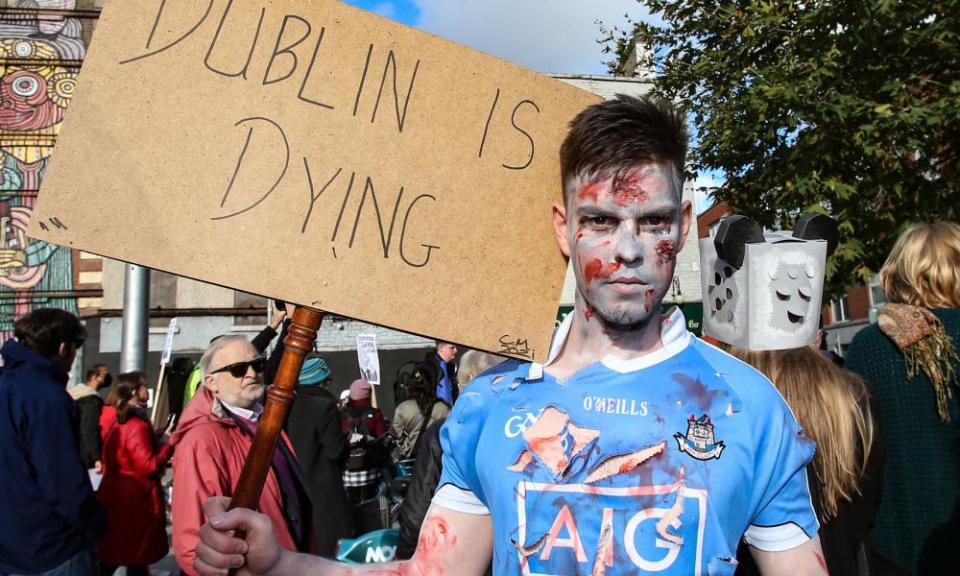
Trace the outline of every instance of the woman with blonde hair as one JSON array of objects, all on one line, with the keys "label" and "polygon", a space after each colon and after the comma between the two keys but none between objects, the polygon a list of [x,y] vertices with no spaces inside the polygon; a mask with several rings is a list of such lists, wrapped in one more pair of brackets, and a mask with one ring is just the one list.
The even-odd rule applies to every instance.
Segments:
[{"label": "woman with blonde hair", "polygon": [[960,541],[960,410],[956,390],[960,361],[957,354],[957,343],[960,338],[960,225],[949,221],[914,225],[900,235],[878,276],[888,302],[879,312],[877,324],[866,327],[856,335],[847,354],[847,367],[865,379],[871,388],[884,425],[887,455],[883,501],[879,511],[873,539],[879,550],[917,575],[954,573],[953,545]]},{"label": "woman with blonde hair", "polygon": [[[807,471],[814,507],[821,525],[820,537],[825,560],[831,574],[877,573],[877,559],[870,558],[866,544],[878,506],[882,484],[883,448],[877,439],[877,424],[873,416],[867,387],[859,377],[838,367],[812,346],[782,350],[751,351],[723,345],[731,354],[756,368],[771,380],[793,411],[805,434],[816,442],[817,449]],[[739,553],[740,568],[738,574],[758,574],[749,554]]]}]

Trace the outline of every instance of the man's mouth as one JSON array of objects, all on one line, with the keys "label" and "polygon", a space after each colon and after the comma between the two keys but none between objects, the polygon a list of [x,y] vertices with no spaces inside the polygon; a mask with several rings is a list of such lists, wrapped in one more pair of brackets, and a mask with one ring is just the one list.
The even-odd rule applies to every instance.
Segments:
[{"label": "man's mouth", "polygon": [[609,290],[633,297],[653,291],[653,287],[640,279],[631,277],[617,278],[608,280],[606,284]]}]

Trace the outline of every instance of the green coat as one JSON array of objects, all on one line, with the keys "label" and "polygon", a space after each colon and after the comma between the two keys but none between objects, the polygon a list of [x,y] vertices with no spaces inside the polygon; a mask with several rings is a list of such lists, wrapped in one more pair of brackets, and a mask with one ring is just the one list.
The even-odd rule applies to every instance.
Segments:
[{"label": "green coat", "polygon": [[[960,401],[960,389],[954,387],[950,409],[951,422],[944,424],[938,419],[934,389],[923,373],[907,380],[905,360],[891,339],[882,333],[877,325],[870,325],[856,335],[846,356],[846,368],[862,376],[872,389],[878,409],[887,451],[883,497],[873,535],[874,544],[879,551],[918,575],[955,573],[956,547],[960,542]],[[960,309],[943,309],[932,311],[942,322],[955,347],[960,348]]]}]

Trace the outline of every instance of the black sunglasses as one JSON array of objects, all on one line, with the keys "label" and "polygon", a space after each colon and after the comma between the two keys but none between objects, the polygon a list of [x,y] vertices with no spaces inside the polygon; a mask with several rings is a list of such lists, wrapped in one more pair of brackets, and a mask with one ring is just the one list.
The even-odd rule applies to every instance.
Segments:
[{"label": "black sunglasses", "polygon": [[263,372],[265,362],[264,358],[257,358],[247,361],[239,362],[225,366],[219,369],[212,371],[211,374],[215,374],[224,372],[228,372],[235,378],[241,378],[245,376],[249,368],[252,367],[255,373],[259,374]]}]

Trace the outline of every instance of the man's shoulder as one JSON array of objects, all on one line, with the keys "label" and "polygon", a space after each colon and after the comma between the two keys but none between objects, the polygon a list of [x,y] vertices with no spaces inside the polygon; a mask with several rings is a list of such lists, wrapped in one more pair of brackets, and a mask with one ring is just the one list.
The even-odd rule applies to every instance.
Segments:
[{"label": "man's shoulder", "polygon": [[39,371],[29,370],[19,370],[14,373],[6,372],[0,382],[0,389],[6,397],[13,401],[44,408],[60,408],[73,405],[74,401],[63,387],[50,376]]},{"label": "man's shoulder", "polygon": [[218,452],[225,443],[231,443],[235,441],[229,427],[222,422],[214,418],[195,420],[189,424],[189,428],[177,434],[175,442],[176,450],[175,455],[191,451],[205,451]]},{"label": "man's shoulder", "polygon": [[83,408],[92,409],[97,409],[102,408],[104,403],[102,399],[98,395],[94,394],[95,395],[88,395],[75,399],[75,401],[79,407]]},{"label": "man's shoulder", "polygon": [[694,339],[693,348],[706,367],[721,378],[748,407],[763,407],[768,406],[772,403],[776,405],[786,404],[782,396],[773,383],[763,374],[751,365],[700,339]]},{"label": "man's shoulder", "polygon": [[482,417],[484,412],[490,409],[498,395],[504,390],[522,380],[530,379],[531,364],[527,362],[522,362],[512,359],[508,359],[500,364],[493,366],[476,377],[464,388],[460,392],[453,406],[451,414],[460,414],[459,418],[470,417]]},{"label": "man's shoulder", "polygon": [[466,388],[461,391],[460,398],[469,393],[490,395],[496,393],[503,387],[520,379],[530,379],[533,365],[529,362],[524,362],[514,359],[507,359],[501,363],[489,368],[473,379]]}]

